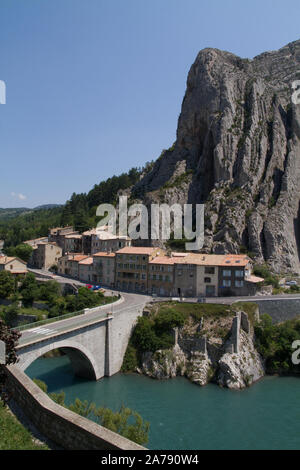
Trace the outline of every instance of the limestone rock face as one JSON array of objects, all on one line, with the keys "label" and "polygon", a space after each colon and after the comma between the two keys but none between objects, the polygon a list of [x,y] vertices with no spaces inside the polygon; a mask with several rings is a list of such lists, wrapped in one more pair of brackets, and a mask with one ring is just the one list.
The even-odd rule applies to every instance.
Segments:
[{"label": "limestone rock face", "polygon": [[206,225],[205,250],[218,253],[239,252],[242,246],[254,255],[258,262],[267,262],[276,271],[300,272],[299,254],[300,234],[300,105],[293,102],[293,83],[300,78],[300,41],[296,41],[277,51],[263,53],[252,60],[242,59],[230,53],[214,49],[203,49],[198,55],[188,74],[187,87],[178,123],[176,143],[170,149],[164,152],[156,162],[151,172],[145,175],[133,189],[133,193],[147,204],[152,202],[181,203],[205,203]]},{"label": "limestone rock face", "polygon": [[225,353],[219,361],[218,384],[224,387],[232,389],[241,389],[251,385],[265,375],[264,366],[260,356],[254,347],[251,337],[241,330],[240,337],[240,347],[238,353]]},{"label": "limestone rock face", "polygon": [[148,352],[143,354],[141,367],[136,371],[156,379],[167,379],[179,376],[185,376],[195,384],[203,386],[212,381],[217,382],[220,386],[232,389],[241,389],[249,386],[265,375],[263,360],[255,348],[253,328],[246,313],[240,311],[236,317],[227,318],[231,325],[228,339],[222,339],[213,334],[208,341],[206,336],[199,336],[201,325],[196,326],[195,336],[190,331],[188,335],[182,328],[178,333],[175,346],[168,350],[159,350],[154,353]]},{"label": "limestone rock face", "polygon": [[187,368],[186,376],[194,383],[198,385],[203,386],[207,384],[211,378],[212,368],[212,362],[207,355],[200,352],[193,352],[190,360],[188,370]]},{"label": "limestone rock face", "polygon": [[159,350],[154,353],[148,352],[143,355],[142,364],[142,373],[156,379],[164,379],[173,378],[179,375],[184,375],[186,368],[186,358],[184,354],[178,345],[175,345],[172,350]]}]

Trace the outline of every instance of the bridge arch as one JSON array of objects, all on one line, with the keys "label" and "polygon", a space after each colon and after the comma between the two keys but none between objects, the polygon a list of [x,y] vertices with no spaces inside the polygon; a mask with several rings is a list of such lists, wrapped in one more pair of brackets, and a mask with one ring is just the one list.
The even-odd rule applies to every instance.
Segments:
[{"label": "bridge arch", "polygon": [[18,366],[24,371],[37,359],[49,352],[55,349],[60,349],[68,356],[74,371],[75,375],[93,380],[98,380],[101,376],[95,359],[89,350],[85,346],[74,340],[66,341],[68,340],[50,344],[38,348],[26,351],[26,347],[19,356]]}]

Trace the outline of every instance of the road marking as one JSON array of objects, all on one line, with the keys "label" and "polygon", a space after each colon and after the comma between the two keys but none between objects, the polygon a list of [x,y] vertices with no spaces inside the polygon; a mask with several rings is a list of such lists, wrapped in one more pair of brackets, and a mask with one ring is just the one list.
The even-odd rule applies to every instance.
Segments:
[{"label": "road marking", "polygon": [[45,335],[55,334],[57,331],[53,329],[43,328],[44,327],[40,327],[30,330],[31,333]]}]

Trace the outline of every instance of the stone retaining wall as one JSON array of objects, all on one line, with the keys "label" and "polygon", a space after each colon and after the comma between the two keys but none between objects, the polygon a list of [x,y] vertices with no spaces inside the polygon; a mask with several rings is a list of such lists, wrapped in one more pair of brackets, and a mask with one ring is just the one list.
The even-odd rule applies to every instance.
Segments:
[{"label": "stone retaining wall", "polygon": [[6,367],[7,377],[7,390],[12,396],[14,400],[21,408],[28,418],[42,434],[63,448],[69,450],[146,450],[145,448],[67,409],[55,403],[27,376],[16,365]]}]

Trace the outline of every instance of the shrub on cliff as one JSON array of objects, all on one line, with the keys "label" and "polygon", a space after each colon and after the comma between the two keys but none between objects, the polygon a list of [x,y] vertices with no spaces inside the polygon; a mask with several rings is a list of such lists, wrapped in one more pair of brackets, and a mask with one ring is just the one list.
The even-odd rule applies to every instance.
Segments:
[{"label": "shrub on cliff", "polygon": [[153,351],[153,352],[157,350],[159,346],[159,340],[155,333],[153,321],[146,317],[139,317],[135,328],[133,334],[132,339],[132,343],[140,352]]},{"label": "shrub on cliff", "polygon": [[137,351],[136,348],[129,344],[127,348],[125,353],[121,370],[121,372],[125,372],[134,371],[138,365]]},{"label": "shrub on cliff", "polygon": [[165,332],[170,332],[170,330],[176,327],[181,327],[183,326],[185,321],[185,317],[183,313],[175,311],[171,309],[170,310],[163,312],[159,313],[154,319],[154,326],[155,330],[158,335]]},{"label": "shrub on cliff", "polygon": [[267,372],[288,373],[288,372],[299,373],[300,371],[299,366],[292,363],[292,355],[294,352],[292,345],[295,340],[300,340],[300,319],[295,319],[279,324],[273,324],[270,315],[261,315],[261,322],[255,326],[256,346],[258,350],[265,360]]}]

